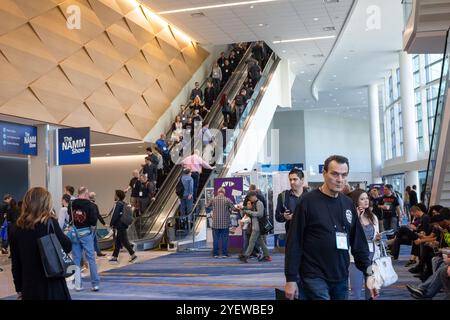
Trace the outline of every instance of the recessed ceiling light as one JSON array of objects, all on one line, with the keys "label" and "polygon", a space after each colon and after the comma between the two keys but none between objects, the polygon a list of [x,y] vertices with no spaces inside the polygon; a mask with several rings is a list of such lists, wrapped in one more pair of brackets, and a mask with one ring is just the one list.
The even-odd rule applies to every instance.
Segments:
[{"label": "recessed ceiling light", "polygon": [[283,53],[286,53],[286,50],[282,50]]},{"label": "recessed ceiling light", "polygon": [[301,74],[304,74],[306,72],[304,71],[300,71]]},{"label": "recessed ceiling light", "polygon": [[279,40],[273,41],[273,44],[284,43],[294,42],[311,41],[315,40],[328,39],[335,38],[336,36],[334,35],[332,36],[315,37],[305,38],[300,38],[284,40]]},{"label": "recessed ceiling light", "polygon": [[254,0],[252,1],[248,1],[236,2],[221,4],[205,6],[195,7],[185,8],[173,10],[164,11],[158,12],[159,15],[173,13],[187,12],[191,11],[202,10],[219,8],[228,7],[238,6],[245,5],[270,2],[280,1],[278,0]]},{"label": "recessed ceiling light", "polygon": [[338,100],[335,98],[332,100],[335,102]]},{"label": "recessed ceiling light", "polygon": [[254,5],[251,5],[250,8],[253,9],[254,7]]},{"label": "recessed ceiling light", "polygon": [[337,106],[340,106],[339,102],[338,104],[337,102]]},{"label": "recessed ceiling light", "polygon": [[319,18],[313,18],[314,21],[319,21]]},{"label": "recessed ceiling light", "polygon": [[312,80],[310,79],[307,81],[312,82]]},{"label": "recessed ceiling light", "polygon": [[338,77],[336,76],[338,75],[333,75],[334,78]]},{"label": "recessed ceiling light", "polygon": [[338,90],[338,88],[333,88],[336,90]]},{"label": "recessed ceiling light", "polygon": [[110,156],[112,154],[107,153],[106,156]]},{"label": "recessed ceiling light", "polygon": [[268,24],[261,23],[257,25],[260,27],[264,27],[268,25]]},{"label": "recessed ceiling light", "polygon": [[346,56],[343,58],[346,60],[349,58]]},{"label": "recessed ceiling light", "polygon": [[331,26],[327,27],[325,27],[324,26],[323,31],[335,31],[336,30],[335,27]]}]

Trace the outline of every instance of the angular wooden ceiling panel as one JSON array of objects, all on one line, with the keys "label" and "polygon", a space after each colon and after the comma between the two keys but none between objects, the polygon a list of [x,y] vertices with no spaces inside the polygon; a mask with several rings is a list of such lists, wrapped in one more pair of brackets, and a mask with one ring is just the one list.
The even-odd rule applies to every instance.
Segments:
[{"label": "angular wooden ceiling panel", "polygon": [[128,116],[135,129],[136,129],[141,137],[145,137],[147,135],[149,126],[150,127],[152,127],[156,124],[157,120],[155,120],[147,118],[142,117],[138,115],[128,114]]},{"label": "angular wooden ceiling panel", "polygon": [[78,35],[66,27],[66,19],[58,8],[54,8],[44,14],[29,21],[45,46],[56,59],[57,61],[61,61],[69,56],[81,48],[83,44],[83,42]]},{"label": "angular wooden ceiling panel", "polygon": [[158,43],[155,38],[155,40],[148,44],[143,47],[142,51],[150,67],[154,72],[157,76],[158,75],[165,70],[166,70],[168,65],[169,65],[170,61],[165,54],[161,49]]},{"label": "angular wooden ceiling panel", "polygon": [[[0,74],[7,75],[0,78],[0,113],[67,126],[89,126],[92,130],[136,139],[144,138],[168,107],[207,56],[207,51],[195,46],[185,36],[170,28],[168,24],[136,1],[126,0],[0,0]],[[81,28],[70,30],[65,24],[74,12],[67,9],[74,4],[81,9]]]},{"label": "angular wooden ceiling panel", "polygon": [[74,5],[80,7],[80,29],[71,29],[70,31],[74,33],[85,43],[94,38],[104,31],[104,27],[91,7],[87,0],[67,0],[62,2],[59,6],[64,16],[68,19],[73,16],[73,12],[68,8]]},{"label": "angular wooden ceiling panel", "polygon": [[106,132],[106,130],[99,122],[84,104],[83,106],[79,108],[74,111],[63,120],[60,124],[66,126],[74,127],[87,126],[91,128],[91,130],[99,132]]},{"label": "angular wooden ceiling panel", "polygon": [[103,33],[95,39],[86,44],[85,47],[89,55],[95,64],[102,72],[105,78],[110,77],[113,73],[121,68],[123,64],[122,62],[123,58],[114,47],[108,38],[107,33]]},{"label": "angular wooden ceiling panel", "polygon": [[60,66],[65,74],[69,79],[71,83],[84,101],[89,96],[97,89],[104,85],[105,79],[100,69],[92,61],[84,49],[82,49],[61,63]]},{"label": "angular wooden ceiling panel", "polygon": [[24,13],[20,9],[15,1],[11,0],[2,0],[0,8],[0,36],[18,27],[27,22],[27,19]]},{"label": "angular wooden ceiling panel", "polygon": [[17,95],[23,91],[27,88],[27,81],[21,76],[20,72],[16,69],[0,54],[0,75],[8,75],[6,76],[0,76],[0,106],[5,102],[10,99]]},{"label": "angular wooden ceiling panel", "polygon": [[47,11],[51,9],[56,6],[55,2],[54,2],[50,0],[40,0],[36,1],[24,0],[14,0],[14,1],[20,9],[23,12],[27,19],[30,19]]},{"label": "angular wooden ceiling panel", "polygon": [[150,67],[144,57],[142,53],[129,60],[126,64],[128,71],[130,72],[133,79],[139,87],[139,89],[142,93],[149,85],[149,84],[155,80],[157,75]]},{"label": "angular wooden ceiling panel", "polygon": [[52,116],[50,112],[43,106],[32,92],[28,89],[11,99],[0,107],[0,113],[19,117],[23,117],[40,121],[51,123],[57,123],[56,119]]},{"label": "angular wooden ceiling panel", "polygon": [[40,101],[58,122],[62,121],[67,115],[81,106],[83,102],[79,94],[66,78],[66,77],[59,68],[56,68],[51,71],[30,85],[30,87]]},{"label": "angular wooden ceiling panel", "polygon": [[116,50],[120,53],[123,58],[122,62],[124,63],[138,53],[140,49],[140,47],[135,37],[130,31],[124,19],[121,19],[116,23],[108,28],[106,31],[114,46]]},{"label": "angular wooden ceiling panel", "polygon": [[113,126],[112,128],[108,130],[108,133],[111,134],[121,136],[125,135],[126,136],[132,138],[138,139],[142,139],[143,136],[140,134],[130,121],[126,115],[123,115]]},{"label": "angular wooden ceiling panel", "polygon": [[136,85],[126,69],[122,68],[111,77],[109,78],[107,82],[117,100],[119,101],[123,109],[126,111],[133,105],[133,103],[139,99],[141,95],[141,93],[138,86]]},{"label": "angular wooden ceiling panel", "polygon": [[110,1],[108,6],[108,1],[98,0],[87,0],[93,9],[104,28],[108,28],[110,26],[114,23],[118,21],[123,17],[120,12],[120,8],[113,9],[110,5],[117,6],[114,1]]},{"label": "angular wooden ceiling panel", "polygon": [[46,48],[29,25],[26,24],[21,27],[11,32],[0,37],[0,49],[9,61],[20,73],[28,82],[31,82],[49,71],[57,65],[57,61]]}]

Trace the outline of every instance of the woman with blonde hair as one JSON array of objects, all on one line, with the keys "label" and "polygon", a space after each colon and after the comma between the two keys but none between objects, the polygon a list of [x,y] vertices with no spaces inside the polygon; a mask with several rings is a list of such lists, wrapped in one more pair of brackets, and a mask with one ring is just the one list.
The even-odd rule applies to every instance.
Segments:
[{"label": "woman with blonde hair", "polygon": [[60,228],[53,210],[52,195],[45,189],[40,187],[36,187],[29,190],[24,197],[20,215],[15,226],[12,228],[10,242],[11,246],[12,268],[13,279],[16,291],[18,294],[18,299],[29,300],[71,300],[65,278],[47,278],[45,274],[38,246],[38,239],[48,234],[48,224],[51,223],[55,234],[65,252],[69,253],[72,247],[72,243],[64,234]]}]

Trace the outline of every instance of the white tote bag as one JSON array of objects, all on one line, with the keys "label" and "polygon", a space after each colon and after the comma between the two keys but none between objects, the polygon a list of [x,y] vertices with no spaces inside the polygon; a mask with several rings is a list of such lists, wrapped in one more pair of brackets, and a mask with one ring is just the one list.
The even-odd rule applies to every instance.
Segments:
[{"label": "white tote bag", "polygon": [[379,288],[382,287],[387,287],[393,284],[398,281],[398,276],[395,271],[393,267],[391,257],[387,253],[383,241],[380,241],[380,256],[373,261],[372,269],[374,273],[375,283],[375,287]]}]

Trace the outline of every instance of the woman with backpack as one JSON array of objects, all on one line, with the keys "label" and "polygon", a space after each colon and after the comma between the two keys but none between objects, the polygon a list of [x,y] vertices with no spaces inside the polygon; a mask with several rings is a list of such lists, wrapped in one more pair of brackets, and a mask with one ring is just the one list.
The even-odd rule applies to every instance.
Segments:
[{"label": "woman with backpack", "polygon": [[118,262],[118,258],[120,250],[122,246],[126,248],[130,255],[129,262],[136,262],[137,257],[128,239],[127,230],[129,225],[127,219],[129,214],[127,208],[128,204],[123,201],[125,198],[125,193],[121,190],[115,190],[115,203],[111,220],[110,225],[115,231],[116,233],[114,251],[111,258],[108,260],[111,262]]}]

